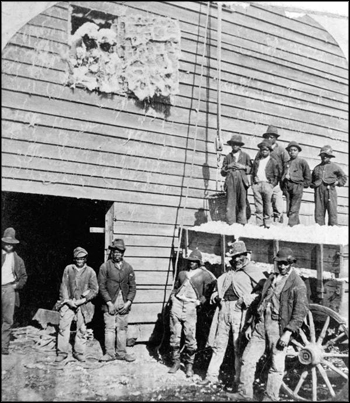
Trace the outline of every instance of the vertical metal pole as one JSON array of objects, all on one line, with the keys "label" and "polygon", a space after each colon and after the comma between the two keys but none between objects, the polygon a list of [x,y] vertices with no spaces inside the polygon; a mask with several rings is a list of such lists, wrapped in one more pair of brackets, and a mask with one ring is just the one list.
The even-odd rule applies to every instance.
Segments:
[{"label": "vertical metal pole", "polygon": [[322,300],[324,295],[323,278],[324,264],[323,257],[324,251],[323,244],[320,244],[316,246],[317,254],[317,261],[317,290],[318,298]]},{"label": "vertical metal pole", "polygon": [[221,136],[221,34],[222,8],[222,4],[219,2],[217,2],[218,11],[217,20],[218,18],[217,25],[217,74],[218,72],[217,81],[217,137],[216,142],[217,162],[216,185],[216,191],[218,191],[218,182],[220,159],[220,152],[223,150]]},{"label": "vertical metal pole", "polygon": [[110,207],[105,216],[105,257],[104,255],[105,261],[107,261],[109,253],[109,249],[108,248],[111,243],[112,243],[114,230],[114,203],[112,203],[111,207]]},{"label": "vertical metal pole", "polygon": [[226,270],[225,262],[226,248],[226,237],[223,233],[221,236],[221,258],[222,272],[221,274],[225,272]]},{"label": "vertical metal pole", "polygon": [[[273,249],[274,255],[275,257],[279,249],[279,241],[278,239],[274,239],[273,242]],[[274,261],[274,270],[277,274],[278,272],[277,263],[278,262]]]}]

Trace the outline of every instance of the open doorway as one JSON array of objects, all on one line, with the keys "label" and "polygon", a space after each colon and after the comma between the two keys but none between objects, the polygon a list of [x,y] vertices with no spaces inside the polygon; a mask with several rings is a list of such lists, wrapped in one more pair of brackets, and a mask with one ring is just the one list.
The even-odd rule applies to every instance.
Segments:
[{"label": "open doorway", "polygon": [[97,272],[104,259],[105,237],[103,233],[90,233],[90,227],[96,227],[105,228],[105,215],[112,203],[102,201],[10,192],[2,192],[2,235],[5,228],[12,227],[16,230],[16,238],[21,242],[17,247],[18,254],[24,259],[28,275],[28,282],[20,294],[21,306],[15,317],[15,326],[27,326],[39,308],[52,309],[59,296],[59,289],[64,267],[72,262],[74,248],[80,246],[87,250],[89,255],[87,264]]}]

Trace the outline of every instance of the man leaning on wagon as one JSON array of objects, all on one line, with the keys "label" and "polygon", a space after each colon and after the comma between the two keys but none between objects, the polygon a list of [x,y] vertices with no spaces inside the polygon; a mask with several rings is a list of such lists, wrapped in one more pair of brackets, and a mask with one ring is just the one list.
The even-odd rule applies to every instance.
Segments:
[{"label": "man leaning on wagon", "polygon": [[242,357],[242,364],[240,378],[237,393],[226,393],[233,401],[253,401],[253,386],[257,363],[268,347],[271,360],[263,401],[278,401],[280,389],[284,375],[286,351],[292,334],[297,332],[303,323],[308,311],[307,286],[292,267],[296,260],[291,249],[287,248],[280,248],[275,258],[279,272],[271,274],[265,282],[256,312],[255,319],[246,330],[246,336],[249,340]]},{"label": "man leaning on wagon", "polygon": [[219,382],[219,371],[225,355],[229,339],[230,330],[232,329],[233,343],[235,359],[234,360],[235,370],[234,383],[238,382],[240,370],[241,344],[241,332],[245,319],[246,311],[254,300],[258,297],[266,278],[262,271],[250,261],[244,241],[237,241],[232,244],[232,247],[226,255],[231,257],[230,265],[227,272],[223,273],[217,280],[216,288],[210,299],[211,303],[217,303],[218,305],[214,314],[207,344],[212,347],[213,352],[205,379],[199,383],[203,385],[211,383],[215,384]]}]

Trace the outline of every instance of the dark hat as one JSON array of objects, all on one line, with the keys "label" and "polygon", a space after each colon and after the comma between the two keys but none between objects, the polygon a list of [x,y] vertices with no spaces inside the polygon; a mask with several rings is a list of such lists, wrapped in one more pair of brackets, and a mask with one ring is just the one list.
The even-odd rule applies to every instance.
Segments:
[{"label": "dark hat", "polygon": [[281,247],[274,258],[275,261],[287,261],[291,263],[295,263],[296,262],[296,258],[293,255],[292,249],[284,247],[282,249]]},{"label": "dark hat", "polygon": [[193,261],[198,261],[201,265],[202,263],[202,255],[200,251],[199,250],[195,250],[191,252],[189,256],[185,258],[186,260]]},{"label": "dark hat", "polygon": [[276,127],[272,125],[270,125],[269,127],[268,125],[267,131],[261,136],[265,138],[268,136],[266,135],[272,135],[276,137],[277,139],[279,136],[278,131],[277,127]]},{"label": "dark hat", "polygon": [[74,258],[85,257],[89,254],[88,253],[85,249],[81,247],[76,247],[78,248],[75,248],[73,252],[73,256]]},{"label": "dark hat", "polygon": [[231,139],[228,141],[227,142],[228,145],[237,144],[242,145],[240,146],[244,145],[244,142],[242,140],[242,136],[240,135],[232,135]]},{"label": "dark hat", "polygon": [[260,143],[258,145],[259,148],[265,147],[269,149],[271,151],[273,150],[272,143],[267,139],[264,140]]},{"label": "dark hat", "polygon": [[328,157],[335,158],[335,156],[333,154],[333,150],[331,146],[327,145],[326,145],[321,148],[319,156],[322,154],[326,154]]},{"label": "dark hat", "polygon": [[114,250],[112,249],[117,249],[121,251],[125,251],[125,245],[123,239],[115,239],[109,247],[109,249]]},{"label": "dark hat", "polygon": [[300,145],[296,142],[295,141],[291,141],[286,148],[286,150],[287,150],[292,147],[294,147],[298,148],[301,153],[302,149]]},{"label": "dark hat", "polygon": [[236,241],[231,244],[232,248],[226,253],[226,256],[234,257],[235,256],[243,254],[247,254],[251,252],[249,251],[247,251],[245,243],[242,241]]},{"label": "dark hat", "polygon": [[10,227],[10,228],[5,229],[4,234],[2,240],[4,242],[10,244],[18,244],[19,242],[15,237],[16,234],[14,229]]}]

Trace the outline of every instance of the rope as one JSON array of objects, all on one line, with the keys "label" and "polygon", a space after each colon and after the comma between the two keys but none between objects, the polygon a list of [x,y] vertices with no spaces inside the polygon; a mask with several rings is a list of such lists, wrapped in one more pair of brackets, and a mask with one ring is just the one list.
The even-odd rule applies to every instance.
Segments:
[{"label": "rope", "polygon": [[[209,18],[210,2],[207,2],[207,10],[205,28],[205,34],[203,44],[203,52],[202,59],[200,80],[198,102],[198,106],[196,109],[197,112],[195,128],[194,143],[192,158],[190,179],[192,179],[193,173],[194,157],[196,149],[196,144],[198,128],[198,123],[200,107],[201,97],[202,81],[203,77],[204,61],[206,50],[207,40],[208,22]],[[180,248],[182,237],[183,224],[185,211],[186,209],[188,196],[189,186],[190,181],[188,181],[186,192],[185,201],[183,209],[183,214],[180,227],[180,234],[175,263],[175,271],[173,281],[172,289],[174,289],[175,282],[177,275],[178,264]]]},{"label": "rope", "polygon": [[220,161],[222,148],[221,127],[221,36],[222,6],[219,1],[217,4],[218,9],[218,13],[217,40],[217,64],[218,64],[217,68],[218,72],[217,85],[217,138],[216,145],[217,159],[216,182],[216,193],[218,190],[218,184],[219,180],[218,180],[220,168]]}]

